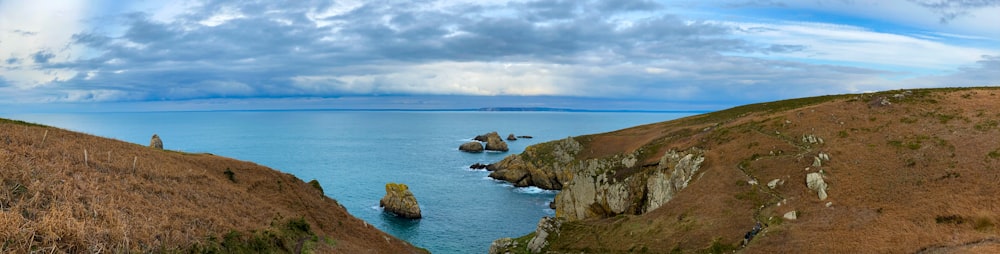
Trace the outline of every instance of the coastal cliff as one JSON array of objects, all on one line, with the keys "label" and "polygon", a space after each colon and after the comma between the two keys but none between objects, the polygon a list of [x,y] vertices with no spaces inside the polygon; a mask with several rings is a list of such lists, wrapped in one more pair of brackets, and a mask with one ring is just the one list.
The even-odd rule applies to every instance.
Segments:
[{"label": "coastal cliff", "polygon": [[379,230],[365,222],[352,216],[336,201],[324,195],[319,182],[306,183],[294,176],[252,163],[206,154],[195,154],[161,149],[156,135],[150,147],[25,122],[0,119],[0,239],[4,240],[0,252],[7,253],[51,252],[60,253],[407,253],[427,253],[423,250]]},{"label": "coastal cliff", "polygon": [[509,181],[518,186],[531,186],[560,191],[555,198],[556,216],[541,220],[537,231],[521,237],[498,239],[491,248],[492,253],[638,252],[717,253],[734,251],[756,253],[877,251],[881,252],[922,252],[976,250],[1000,250],[1000,218],[991,204],[1000,203],[1000,188],[994,183],[1000,176],[1000,123],[1000,88],[958,88],[954,89],[926,89],[804,98],[751,105],[606,133],[573,137],[534,145],[489,166],[493,178]]}]

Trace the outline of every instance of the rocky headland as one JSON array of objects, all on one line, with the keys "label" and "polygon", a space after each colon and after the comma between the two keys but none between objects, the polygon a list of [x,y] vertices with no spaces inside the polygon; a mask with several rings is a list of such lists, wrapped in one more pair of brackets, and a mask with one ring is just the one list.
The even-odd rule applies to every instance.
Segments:
[{"label": "rocky headland", "polygon": [[995,184],[1000,166],[1000,88],[965,88],[961,89],[928,89],[815,97],[747,105],[726,110],[599,134],[572,137],[529,146],[522,152],[487,166],[491,177],[520,185],[560,191],[555,198],[556,216],[540,220],[537,231],[517,238],[498,239],[491,247],[491,253],[665,253],[725,253],[736,251],[751,253],[881,252],[930,253],[976,250],[990,252],[1000,250],[1000,216],[990,204],[1000,203],[1000,186]]}]

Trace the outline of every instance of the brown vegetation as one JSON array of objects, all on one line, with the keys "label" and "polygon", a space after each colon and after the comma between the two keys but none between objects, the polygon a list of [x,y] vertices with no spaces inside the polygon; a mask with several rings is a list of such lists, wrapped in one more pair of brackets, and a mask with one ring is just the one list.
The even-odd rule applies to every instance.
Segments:
[{"label": "brown vegetation", "polygon": [[[1000,141],[1000,89],[989,88],[894,91],[871,94],[827,96],[749,105],[713,113],[631,128],[614,132],[576,137],[585,147],[576,159],[596,158],[646,149],[655,150],[642,158],[643,164],[654,163],[668,150],[704,149],[706,158],[699,175],[667,204],[645,214],[567,222],[556,236],[550,237],[549,252],[672,252],[821,253],[896,253],[969,251],[1000,250]],[[829,198],[821,201],[805,184],[805,174],[820,170],[829,186]],[[744,248],[739,247],[740,242],[757,220],[769,225]],[[811,164],[820,153],[828,154],[831,159],[818,168]],[[771,190],[765,184],[773,179],[783,179],[784,183]],[[797,220],[783,220],[782,214],[797,210]],[[822,143],[805,142],[802,138],[809,135],[822,138]],[[628,173],[639,173],[639,169],[621,169]]]},{"label": "brown vegetation", "polygon": [[323,195],[317,183],[310,185],[293,176],[252,163],[205,154],[193,154],[164,150],[23,122],[0,119],[0,249],[2,253],[53,252],[85,253],[114,252],[298,252],[302,250],[325,253],[418,253],[423,251],[376,229],[352,216],[334,200]]}]

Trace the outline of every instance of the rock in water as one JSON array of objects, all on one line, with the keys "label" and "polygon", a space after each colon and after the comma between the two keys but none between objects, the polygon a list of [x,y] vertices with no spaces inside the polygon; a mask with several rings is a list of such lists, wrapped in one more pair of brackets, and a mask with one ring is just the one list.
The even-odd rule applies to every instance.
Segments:
[{"label": "rock in water", "polygon": [[153,134],[153,135],[150,142],[150,147],[159,149],[163,149],[163,145],[162,140],[158,136],[157,134]]},{"label": "rock in water", "polygon": [[497,132],[492,132],[486,135],[487,139],[485,149],[493,151],[501,151],[505,152],[509,150],[506,142],[502,140]]},{"label": "rock in water", "polygon": [[826,188],[827,190],[827,185],[823,179],[822,175],[819,173],[809,173],[806,178],[807,187],[812,190],[817,192],[819,200],[825,200],[827,197]]},{"label": "rock in water", "polygon": [[399,183],[387,183],[385,187],[386,191],[386,195],[380,200],[380,206],[384,207],[385,211],[391,212],[401,217],[411,219],[418,219],[422,217],[420,209],[416,199],[410,190],[409,192],[407,185]]},{"label": "rock in water", "polygon": [[512,132],[511,135],[510,133],[506,139],[509,141],[516,141],[517,139],[517,138]]},{"label": "rock in water", "polygon": [[483,149],[483,145],[480,142],[473,141],[466,143],[462,144],[459,148],[460,151],[471,152],[482,152],[484,148]]}]

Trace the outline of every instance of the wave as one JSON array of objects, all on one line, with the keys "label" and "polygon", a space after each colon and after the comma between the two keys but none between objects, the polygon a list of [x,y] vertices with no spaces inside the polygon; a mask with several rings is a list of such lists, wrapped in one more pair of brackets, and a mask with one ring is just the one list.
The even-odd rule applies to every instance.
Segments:
[{"label": "wave", "polygon": [[514,188],[514,191],[519,193],[532,194],[555,194],[559,191],[553,190],[547,190],[543,189],[533,186],[530,186],[526,187],[520,187]]}]

